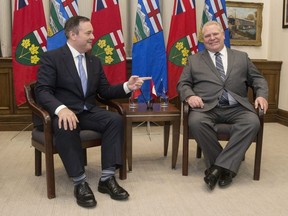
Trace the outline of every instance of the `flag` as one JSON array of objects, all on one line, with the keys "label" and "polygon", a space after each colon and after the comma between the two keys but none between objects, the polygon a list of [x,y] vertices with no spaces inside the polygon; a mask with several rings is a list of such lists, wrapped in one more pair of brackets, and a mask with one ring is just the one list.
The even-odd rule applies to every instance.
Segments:
[{"label": "flag", "polygon": [[137,89],[131,92],[131,98],[135,99],[139,98],[137,97],[142,94],[141,89]]},{"label": "flag", "polygon": [[196,13],[195,4],[194,0],[174,0],[174,6],[171,21],[167,47],[168,71],[168,94],[170,99],[171,99],[177,96],[176,86],[182,72],[184,66],[186,65],[187,59],[189,55],[197,53],[198,49],[197,44],[198,44],[196,32],[197,32],[196,23]]},{"label": "flag", "polygon": [[66,43],[66,37],[64,33],[64,27],[66,20],[73,16],[79,15],[78,5],[77,0],[51,0],[50,5],[50,13],[48,29],[47,48],[48,50],[52,50],[58,48],[62,46]]},{"label": "flag", "polygon": [[14,14],[12,34],[12,54],[13,62],[14,90],[15,94],[16,104],[19,105],[23,104],[26,100],[24,94],[24,84],[25,84],[31,81],[36,80],[36,75],[41,54],[47,51],[46,45],[47,39],[46,23],[45,18],[43,7],[42,0],[15,0]]},{"label": "flag", "polygon": [[205,0],[205,2],[202,15],[202,21],[200,30],[198,36],[199,36],[198,47],[199,51],[205,49],[203,42],[202,35],[202,28],[205,23],[212,20],[219,22],[222,26],[224,30],[225,36],[225,40],[224,42],[226,47],[230,47],[230,37],[229,32],[227,15],[226,6],[225,0]]},{"label": "flag", "polygon": [[94,0],[93,10],[92,13],[91,20],[94,30],[94,36],[95,38],[93,42],[92,54],[100,58],[105,73],[108,80],[111,84],[115,84],[123,82],[127,80],[126,73],[126,56],[122,28],[120,12],[119,5],[117,0]]},{"label": "flag", "polygon": [[[134,31],[132,53],[132,74],[137,75],[141,77],[151,76],[153,80],[155,85],[155,89],[158,89],[161,79],[164,86],[167,90],[167,63],[162,23],[159,5],[159,0],[138,0],[136,16],[135,30]],[[143,94],[138,97],[138,101],[144,102],[151,99],[150,86],[150,82],[145,81],[141,88]]]},{"label": "flag", "polygon": [[156,100],[158,95],[157,94],[153,80],[152,78],[150,81],[150,88],[151,98]]},{"label": "flag", "polygon": [[163,80],[161,78],[161,80],[156,92],[157,92],[157,95],[160,96],[164,97],[168,95],[166,95],[167,93],[167,91],[163,84]]}]

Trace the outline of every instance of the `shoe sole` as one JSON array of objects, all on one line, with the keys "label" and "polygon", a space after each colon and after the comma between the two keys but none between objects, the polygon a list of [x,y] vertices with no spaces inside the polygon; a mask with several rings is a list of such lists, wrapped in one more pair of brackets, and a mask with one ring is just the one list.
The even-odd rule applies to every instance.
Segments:
[{"label": "shoe sole", "polygon": [[220,182],[219,180],[218,184],[220,188],[224,188],[227,187],[232,184],[232,181],[224,183],[225,184],[221,183]]},{"label": "shoe sole", "polygon": [[89,203],[91,204],[84,203],[86,204],[77,201],[77,204],[82,207],[87,208],[91,208],[96,207],[97,203]]}]

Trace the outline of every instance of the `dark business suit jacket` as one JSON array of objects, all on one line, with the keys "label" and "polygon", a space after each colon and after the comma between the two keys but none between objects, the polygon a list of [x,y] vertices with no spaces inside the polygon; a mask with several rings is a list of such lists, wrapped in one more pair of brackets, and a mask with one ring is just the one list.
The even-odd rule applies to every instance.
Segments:
[{"label": "dark business suit jacket", "polygon": [[[122,118],[118,114],[107,111],[96,106],[96,95],[98,94],[103,98],[108,99],[128,97],[123,88],[123,83],[116,85],[110,86],[105,75],[100,61],[97,57],[86,54],[86,66],[88,78],[87,83],[87,91],[85,96],[82,89],[81,82],[70,48],[66,45],[58,49],[45,53],[41,58],[41,63],[38,71],[35,92],[37,101],[42,107],[48,111],[53,121],[54,139],[54,143],[64,164],[67,172],[70,177],[78,177],[84,173],[83,155],[79,137],[78,128],[72,131],[68,130],[64,131],[58,127],[58,117],[54,114],[56,109],[61,105],[65,105],[77,115],[80,122],[79,125],[85,125],[85,129],[96,130],[102,133],[102,149],[101,154],[102,168],[107,168],[123,164],[122,163],[123,127]],[[85,105],[89,111],[83,111]]]},{"label": "dark business suit jacket", "polygon": [[99,59],[94,56],[86,54],[86,61],[88,78],[87,87],[87,92],[85,96],[82,89],[80,77],[79,76],[70,50],[67,45],[66,45],[58,49],[45,53],[44,54],[41,59],[41,65],[38,72],[36,88],[35,91],[38,103],[48,110],[51,116],[53,116],[56,108],[63,104],[76,113],[83,112],[84,103],[89,111],[93,112],[96,106],[96,102],[95,98],[97,94],[106,99],[121,98],[128,97],[123,88],[123,83],[114,86],[110,86],[105,75]]},{"label": "dark business suit jacket", "polygon": [[261,96],[268,100],[268,89],[267,82],[248,57],[247,53],[227,48],[228,62],[226,77],[224,84],[207,50],[205,50],[194,55],[189,56],[188,63],[185,67],[179,80],[177,87],[181,100],[184,101],[189,96],[197,96],[201,97],[205,105],[203,109],[196,109],[204,112],[212,109],[217,105],[219,96],[223,93],[224,88],[233,96],[235,100],[248,109],[254,112],[256,111],[248,100],[247,91],[248,86],[252,87],[256,96],[256,97]]}]

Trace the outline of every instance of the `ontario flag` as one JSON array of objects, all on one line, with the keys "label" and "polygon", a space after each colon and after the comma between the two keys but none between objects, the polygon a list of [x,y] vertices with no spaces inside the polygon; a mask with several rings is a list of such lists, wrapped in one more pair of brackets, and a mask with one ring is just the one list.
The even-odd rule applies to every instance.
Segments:
[{"label": "ontario flag", "polygon": [[183,68],[187,64],[187,59],[189,55],[197,53],[198,49],[198,42],[196,32],[197,32],[196,23],[196,13],[195,4],[194,0],[174,0],[174,4],[172,16],[171,20],[170,29],[167,46],[168,72],[168,94],[171,99],[177,96],[176,86],[182,72]]},{"label": "ontario flag", "polygon": [[94,29],[94,35],[95,39],[93,43],[92,54],[100,58],[105,73],[108,80],[111,84],[115,84],[123,82],[127,80],[126,73],[126,56],[124,42],[119,5],[117,0],[94,0],[93,9],[91,19],[92,25]]},{"label": "ontario flag", "polygon": [[203,9],[201,26],[199,32],[198,36],[199,36],[198,46],[198,50],[201,51],[206,48],[204,47],[202,36],[202,28],[205,23],[212,20],[219,22],[222,26],[224,30],[225,35],[225,39],[224,42],[226,47],[230,47],[230,39],[229,32],[228,23],[225,0],[205,0],[204,8]]},{"label": "ontario flag", "polygon": [[[162,79],[163,85],[167,90],[167,62],[162,23],[159,5],[159,0],[138,0],[136,16],[136,21],[134,34],[133,38],[132,57],[132,74],[137,75],[141,77],[152,77],[155,85],[155,89],[158,89]],[[145,102],[151,99],[150,82],[145,81],[141,88],[143,94],[138,97],[138,102]]]},{"label": "ontario flag", "polygon": [[78,5],[77,0],[51,0],[50,3],[50,13],[48,29],[47,48],[48,50],[52,50],[58,48],[62,46],[66,43],[66,37],[64,33],[64,27],[66,20],[73,16],[79,15]]},{"label": "ontario flag", "polygon": [[26,101],[24,94],[24,84],[25,84],[31,81],[36,80],[36,75],[40,58],[43,53],[47,51],[46,47],[47,37],[46,24],[42,1],[43,0],[15,0],[14,15],[12,34],[12,48],[13,68],[14,84],[14,88],[16,103],[19,106]]}]

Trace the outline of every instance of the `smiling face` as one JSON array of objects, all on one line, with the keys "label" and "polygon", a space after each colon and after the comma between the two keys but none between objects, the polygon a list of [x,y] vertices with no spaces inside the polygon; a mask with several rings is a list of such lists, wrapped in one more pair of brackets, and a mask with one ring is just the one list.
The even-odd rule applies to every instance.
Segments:
[{"label": "smiling face", "polygon": [[216,22],[212,22],[214,21],[207,23],[203,26],[202,33],[204,44],[206,49],[212,52],[218,52],[222,50],[224,46],[224,42],[225,38],[224,32],[221,26]]},{"label": "smiling face", "polygon": [[80,53],[84,53],[92,49],[92,42],[94,38],[92,25],[90,21],[80,21],[78,27],[74,29],[69,32],[68,42]]}]

